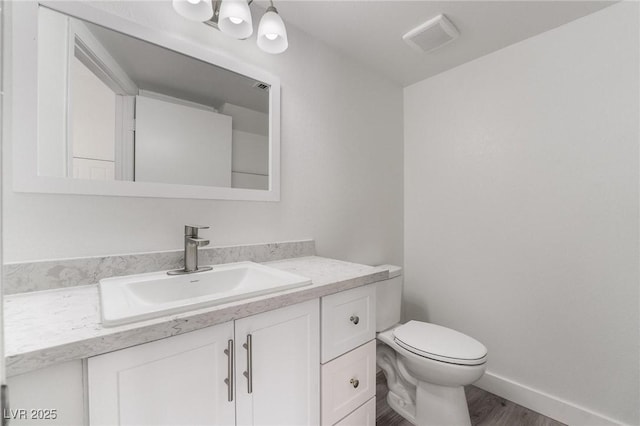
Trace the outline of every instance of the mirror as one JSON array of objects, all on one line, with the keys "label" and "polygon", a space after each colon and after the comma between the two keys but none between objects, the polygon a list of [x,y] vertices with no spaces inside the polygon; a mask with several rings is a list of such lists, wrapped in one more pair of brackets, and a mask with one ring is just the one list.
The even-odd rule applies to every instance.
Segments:
[{"label": "mirror", "polygon": [[[35,149],[31,152],[18,148],[14,163],[15,189],[29,191],[196,198],[247,199],[274,201],[279,199],[279,81],[271,75],[146,28],[82,4],[62,3],[54,3],[37,6],[35,11],[24,11],[28,6],[17,7],[13,22],[18,29],[30,15],[37,23],[25,27],[24,38],[17,43],[28,43],[28,28],[36,31],[36,132]],[[23,161],[34,164],[30,176],[23,169]],[[92,19],[81,19],[84,14]]]}]

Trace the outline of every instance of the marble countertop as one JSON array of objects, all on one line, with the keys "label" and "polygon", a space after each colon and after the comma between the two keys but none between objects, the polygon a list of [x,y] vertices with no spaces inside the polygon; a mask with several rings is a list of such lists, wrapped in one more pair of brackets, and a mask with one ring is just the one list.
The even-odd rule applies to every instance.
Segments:
[{"label": "marble countertop", "polygon": [[243,300],[120,326],[106,328],[101,325],[99,294],[97,284],[12,295],[4,297],[5,345],[6,367],[8,377],[63,362],[85,358],[187,332],[271,310],[368,284],[388,278],[388,269],[374,267],[314,256],[266,262],[270,266],[302,275],[312,279],[312,285]]}]

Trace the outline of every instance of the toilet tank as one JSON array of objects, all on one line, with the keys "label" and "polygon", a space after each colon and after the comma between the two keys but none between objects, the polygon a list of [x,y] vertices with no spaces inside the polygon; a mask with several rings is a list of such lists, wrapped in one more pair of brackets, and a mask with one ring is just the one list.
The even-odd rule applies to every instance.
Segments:
[{"label": "toilet tank", "polygon": [[402,277],[402,267],[391,265],[380,265],[379,267],[389,269],[389,279],[375,283],[376,287],[376,332],[383,331],[400,322],[401,320],[401,308],[402,286],[403,282]]}]

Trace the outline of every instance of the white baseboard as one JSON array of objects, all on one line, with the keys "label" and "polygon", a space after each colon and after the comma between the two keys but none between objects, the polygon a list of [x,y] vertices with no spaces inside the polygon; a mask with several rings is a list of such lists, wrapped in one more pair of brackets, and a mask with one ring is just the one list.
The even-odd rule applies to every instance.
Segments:
[{"label": "white baseboard", "polygon": [[571,426],[598,426],[625,425],[623,423],[575,404],[521,384],[499,376],[487,371],[481,379],[473,385],[551,418]]}]

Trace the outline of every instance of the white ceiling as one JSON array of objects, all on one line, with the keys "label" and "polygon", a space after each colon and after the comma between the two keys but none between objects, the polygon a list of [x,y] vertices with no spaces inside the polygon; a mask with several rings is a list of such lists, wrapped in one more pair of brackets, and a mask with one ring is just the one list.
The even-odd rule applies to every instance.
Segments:
[{"label": "white ceiling", "polygon": [[[377,1],[286,0],[274,2],[286,24],[296,26],[305,32],[404,86],[409,85],[484,55],[584,16],[615,3],[615,1],[427,1],[408,1],[398,0]],[[458,39],[444,47],[431,53],[418,53],[402,41],[402,36],[410,30],[440,13],[444,13],[462,33]],[[289,36],[290,45],[296,42],[295,38]]]},{"label": "white ceiling", "polygon": [[85,22],[85,24],[116,61],[125,73],[142,89],[218,108],[227,102],[257,111],[268,113],[269,103],[269,93],[254,87],[255,80],[222,68],[210,64],[94,24]]}]

